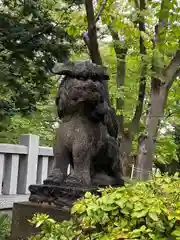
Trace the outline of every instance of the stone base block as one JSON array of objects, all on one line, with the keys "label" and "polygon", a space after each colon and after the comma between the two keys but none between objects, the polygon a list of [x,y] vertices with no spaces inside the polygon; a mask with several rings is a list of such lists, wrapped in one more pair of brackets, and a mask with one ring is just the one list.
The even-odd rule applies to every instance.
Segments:
[{"label": "stone base block", "polygon": [[47,204],[41,204],[26,202],[23,202],[19,203],[15,203],[13,207],[12,225],[11,234],[10,240],[25,240],[29,237],[35,234],[40,230],[38,229],[37,229],[28,222],[28,220],[32,219],[33,215],[39,213],[47,214],[55,220],[58,221],[69,220],[70,218],[70,212],[67,210],[61,209],[54,206],[50,206]]}]

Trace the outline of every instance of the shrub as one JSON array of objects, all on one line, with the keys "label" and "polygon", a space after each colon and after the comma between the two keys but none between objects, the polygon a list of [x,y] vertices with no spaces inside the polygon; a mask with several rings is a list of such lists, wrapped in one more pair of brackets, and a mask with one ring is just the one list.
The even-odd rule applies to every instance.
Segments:
[{"label": "shrub", "polygon": [[5,240],[9,238],[10,234],[11,225],[11,221],[9,217],[7,216],[9,215],[2,214],[4,215],[0,215],[0,238],[1,240]]},{"label": "shrub", "polygon": [[31,238],[31,240],[73,240],[77,239],[106,240],[135,239],[144,239],[163,240],[168,239],[175,240],[180,240],[180,178],[176,175],[172,177],[166,176],[155,176],[152,180],[145,182],[140,182],[119,188],[109,188],[102,190],[100,190],[102,193],[101,197],[95,196],[90,193],[86,193],[85,197],[75,203],[72,209],[72,218],[70,221],[66,221],[59,223],[51,219],[46,215],[36,215],[32,221],[37,227],[41,227],[41,231],[39,235]]}]

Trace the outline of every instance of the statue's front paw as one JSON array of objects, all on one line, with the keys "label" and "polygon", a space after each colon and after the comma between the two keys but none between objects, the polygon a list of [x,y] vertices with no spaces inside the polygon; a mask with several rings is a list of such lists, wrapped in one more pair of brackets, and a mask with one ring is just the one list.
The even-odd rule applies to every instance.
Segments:
[{"label": "statue's front paw", "polygon": [[45,181],[44,179],[43,183],[46,185],[59,185],[63,183],[65,177],[64,174],[59,170],[61,169],[54,169],[51,173]]},{"label": "statue's front paw", "polygon": [[90,182],[87,182],[86,179],[84,179],[80,177],[73,174],[71,175],[70,175],[66,178],[64,182],[66,184],[64,185],[71,186],[80,187],[85,186],[89,186],[90,184]]}]

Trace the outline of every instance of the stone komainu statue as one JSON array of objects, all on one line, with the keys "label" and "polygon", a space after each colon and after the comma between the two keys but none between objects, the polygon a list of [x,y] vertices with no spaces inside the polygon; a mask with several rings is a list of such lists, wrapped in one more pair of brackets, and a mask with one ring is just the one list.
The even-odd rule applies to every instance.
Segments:
[{"label": "stone komainu statue", "polygon": [[[56,143],[54,148],[55,164],[52,172],[44,182],[44,184],[53,185],[80,186],[91,186],[124,185],[124,181],[122,177],[122,170],[119,155],[119,149],[117,137],[118,131],[115,112],[107,103],[107,98],[102,80],[108,80],[109,77],[104,68],[86,61],[82,62],[69,63],[53,69],[54,73],[64,76],[59,86],[56,98],[56,103],[58,115],[62,121],[57,131],[56,138]],[[71,174],[67,177],[67,168],[70,163],[72,170]]]},{"label": "stone komainu statue", "polygon": [[[102,186],[120,186],[124,185],[124,181],[122,177],[122,170],[119,155],[119,146],[117,138],[118,130],[115,112],[107,103],[107,98],[102,81],[110,79],[103,67],[84,61],[86,62],[78,62],[62,65],[54,71],[57,74],[64,75],[63,79],[60,84],[57,92],[56,103],[58,114],[61,120],[56,136],[56,143],[54,149],[54,156],[55,158],[53,171],[44,182],[44,184],[36,185],[30,185],[29,189],[31,193],[29,200],[33,202],[48,202],[63,207],[71,207],[73,202],[82,197],[87,190],[98,195],[97,187]],[[67,168],[70,163],[72,170],[69,176],[67,174]]]}]

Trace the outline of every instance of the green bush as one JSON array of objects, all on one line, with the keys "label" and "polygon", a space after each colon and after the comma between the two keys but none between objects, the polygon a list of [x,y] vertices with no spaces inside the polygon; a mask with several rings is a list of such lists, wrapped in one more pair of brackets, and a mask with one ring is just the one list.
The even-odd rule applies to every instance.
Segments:
[{"label": "green bush", "polygon": [[33,218],[32,223],[41,228],[41,232],[36,236],[31,238],[31,240],[73,240],[77,239],[82,240],[94,239],[103,240],[137,239],[170,240],[180,240],[180,178],[176,175],[172,177],[166,176],[155,176],[152,180],[145,182],[140,182],[116,189],[110,188],[99,190],[103,193],[101,197],[95,196],[90,193],[86,193],[85,197],[75,203],[72,209],[72,218],[70,221],[66,221],[59,223],[51,219],[46,215],[37,215]]},{"label": "green bush", "polygon": [[8,239],[10,235],[11,225],[11,221],[9,217],[7,215],[3,214],[4,215],[0,215],[0,240],[4,240]]}]

